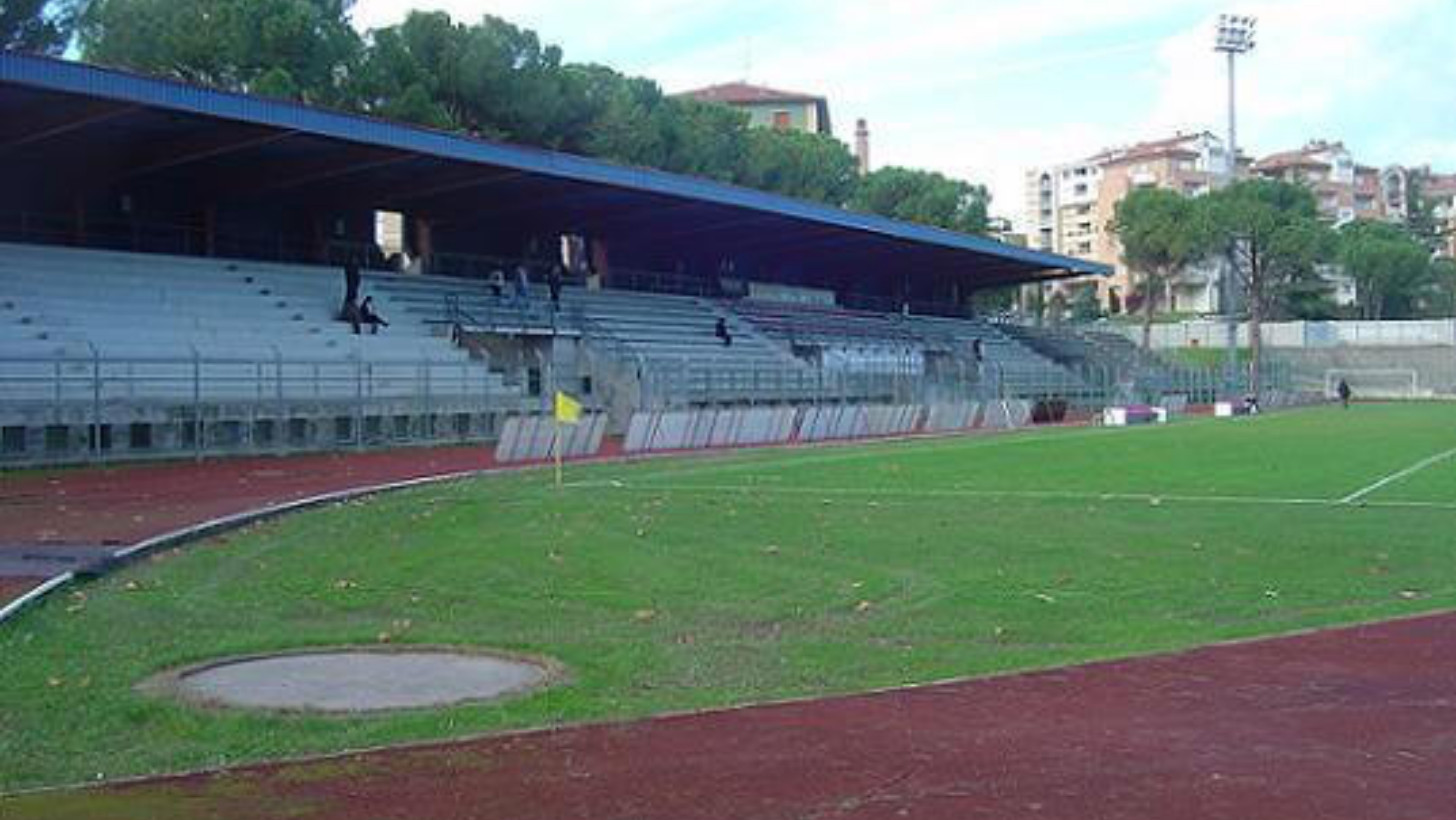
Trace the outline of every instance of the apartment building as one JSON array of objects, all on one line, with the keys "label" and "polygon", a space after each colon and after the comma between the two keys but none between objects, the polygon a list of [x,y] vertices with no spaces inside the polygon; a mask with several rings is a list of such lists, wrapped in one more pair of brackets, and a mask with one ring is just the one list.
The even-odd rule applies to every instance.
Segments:
[{"label": "apartment building", "polygon": [[[1196,196],[1205,192],[1228,173],[1229,159],[1222,140],[1205,131],[1105,150],[1078,162],[1033,169],[1027,172],[1024,229],[1034,247],[1113,265],[1116,274],[1102,281],[1074,280],[1055,286],[1065,290],[1093,286],[1104,308],[1117,313],[1136,292],[1136,277],[1122,264],[1120,243],[1109,228],[1117,203],[1136,187],[1160,187]],[[1381,168],[1358,163],[1341,141],[1313,140],[1300,148],[1271,154],[1255,162],[1241,155],[1238,160],[1237,177],[1256,176],[1306,185],[1314,193],[1320,214],[1337,225],[1359,218],[1403,222],[1408,218],[1407,198],[1412,172],[1397,164]],[[1156,297],[1159,309],[1198,313],[1218,312],[1219,270],[1212,265],[1206,269],[1188,270]],[[1456,175],[1426,175],[1424,194],[1436,203],[1438,217],[1456,232]],[[1348,283],[1332,275],[1337,302],[1348,300]],[[1456,255],[1456,238],[1447,233],[1447,252]]]},{"label": "apartment building", "polygon": [[1441,247],[1437,253],[1456,260],[1456,174],[1435,174],[1427,172],[1422,175],[1420,192],[1422,196],[1433,204],[1433,214],[1438,223],[1444,230]]},{"label": "apartment building", "polygon": [[1381,169],[1359,164],[1341,142],[1315,140],[1298,149],[1271,154],[1255,163],[1251,171],[1257,176],[1307,185],[1314,193],[1320,213],[1337,225],[1356,219],[1404,221],[1407,215],[1406,195],[1409,181],[1408,172],[1400,166],[1391,166]]},{"label": "apartment building", "polygon": [[[1227,173],[1229,158],[1222,139],[1205,131],[1108,149],[1078,162],[1033,169],[1026,173],[1025,231],[1034,247],[1113,265],[1114,275],[1104,279],[1074,280],[1053,287],[1065,290],[1094,287],[1101,304],[1111,312],[1121,312],[1135,291],[1135,278],[1122,262],[1120,245],[1110,227],[1118,202],[1136,187],[1166,188],[1197,196],[1209,190],[1216,179]],[[1209,313],[1217,308],[1217,275],[1212,270],[1190,270],[1156,297],[1163,309]]]}]

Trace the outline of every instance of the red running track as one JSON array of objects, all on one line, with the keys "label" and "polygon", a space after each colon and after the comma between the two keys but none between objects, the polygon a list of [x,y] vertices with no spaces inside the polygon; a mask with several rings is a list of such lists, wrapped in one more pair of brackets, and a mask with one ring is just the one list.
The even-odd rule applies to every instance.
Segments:
[{"label": "red running track", "polygon": [[[326,493],[408,479],[496,467],[490,446],[470,446],[352,453],[333,453],[118,465],[113,467],[52,470],[0,478],[0,549],[40,544],[104,544],[122,546],[215,518]],[[41,582],[43,578],[0,577],[0,606]]]},{"label": "red running track", "polygon": [[70,816],[68,806],[114,818],[144,817],[163,800],[201,816],[241,820],[273,816],[343,818],[696,820],[700,818],[1045,818],[1049,820],[1449,820],[1456,815],[1456,613],[1166,655],[867,695],[509,736],[165,779],[14,801],[15,817]]}]

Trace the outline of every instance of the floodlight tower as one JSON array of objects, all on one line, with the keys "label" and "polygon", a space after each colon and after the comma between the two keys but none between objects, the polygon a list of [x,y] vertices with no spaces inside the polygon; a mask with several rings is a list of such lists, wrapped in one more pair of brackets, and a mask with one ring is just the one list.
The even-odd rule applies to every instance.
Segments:
[{"label": "floodlight tower", "polygon": [[[1224,14],[1218,18],[1214,50],[1227,54],[1228,108],[1228,134],[1225,173],[1225,184],[1230,184],[1236,179],[1237,167],[1235,59],[1237,55],[1247,53],[1255,47],[1256,21],[1255,17]],[[1238,369],[1237,356],[1237,323],[1233,307],[1234,283],[1235,272],[1227,269],[1222,278],[1222,299],[1227,328],[1226,390],[1233,390]]]}]

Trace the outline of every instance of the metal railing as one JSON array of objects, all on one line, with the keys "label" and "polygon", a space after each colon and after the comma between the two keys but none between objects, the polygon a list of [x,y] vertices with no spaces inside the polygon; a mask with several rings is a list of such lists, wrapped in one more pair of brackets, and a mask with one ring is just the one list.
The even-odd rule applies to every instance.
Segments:
[{"label": "metal railing", "polygon": [[[0,425],[6,429],[0,459],[9,462],[65,461],[68,456],[106,457],[111,427],[151,426],[163,430],[169,444],[147,448],[170,452],[212,453],[256,449],[317,449],[320,445],[367,444],[369,424],[382,425],[381,419],[423,419],[448,414],[467,416],[525,409],[530,403],[476,361],[424,359],[385,361],[293,359],[278,353],[269,358],[191,356],[177,357],[107,357],[97,352],[90,356],[0,357]],[[305,442],[278,434],[279,425],[302,422],[332,423],[345,434],[320,434]],[[402,429],[377,437],[403,443],[441,438],[433,423],[405,423]],[[32,429],[49,437],[39,453],[29,440]],[[83,446],[68,437],[67,430],[85,431]],[[259,423],[267,425],[268,442],[258,441]],[[224,436],[208,435],[218,428],[229,432]]]}]

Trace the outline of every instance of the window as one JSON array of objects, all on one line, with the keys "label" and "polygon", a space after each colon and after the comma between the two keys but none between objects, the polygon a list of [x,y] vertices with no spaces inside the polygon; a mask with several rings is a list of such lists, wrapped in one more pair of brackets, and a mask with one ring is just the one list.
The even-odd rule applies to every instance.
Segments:
[{"label": "window", "polygon": [[780,130],[786,130],[792,127],[792,122],[790,112],[786,110],[773,111],[772,118],[773,128]]},{"label": "window", "polygon": [[1084,183],[1078,183],[1074,189],[1074,194],[1077,196],[1085,196],[1088,192],[1088,186]]}]

